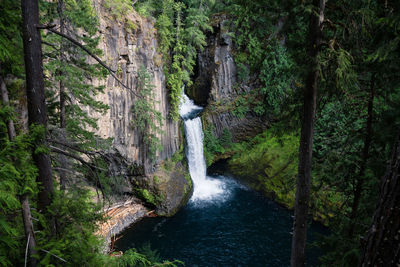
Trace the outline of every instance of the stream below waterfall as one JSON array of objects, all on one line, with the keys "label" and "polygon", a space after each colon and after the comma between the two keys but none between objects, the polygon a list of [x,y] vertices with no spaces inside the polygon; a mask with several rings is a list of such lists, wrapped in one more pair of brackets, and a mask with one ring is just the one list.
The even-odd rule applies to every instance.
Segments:
[{"label": "stream below waterfall", "polygon": [[[191,100],[184,96],[179,113],[184,121],[187,142],[186,153],[190,172],[194,185],[193,195],[188,204],[174,216],[170,218],[145,218],[124,232],[123,236],[115,242],[116,249],[123,251],[134,247],[139,248],[149,243],[152,249],[157,250],[162,259],[178,259],[184,262],[188,267],[223,266],[290,266],[291,233],[293,221],[291,212],[272,201],[238,183],[231,177],[218,175],[212,176],[206,176],[206,166],[203,154],[203,137],[201,121],[198,115],[202,108],[194,105]],[[327,230],[321,225],[317,223],[312,223],[308,232],[309,240],[313,242],[318,234],[326,234]],[[307,252],[307,266],[317,266],[317,259],[321,252],[316,248],[310,248]]]}]

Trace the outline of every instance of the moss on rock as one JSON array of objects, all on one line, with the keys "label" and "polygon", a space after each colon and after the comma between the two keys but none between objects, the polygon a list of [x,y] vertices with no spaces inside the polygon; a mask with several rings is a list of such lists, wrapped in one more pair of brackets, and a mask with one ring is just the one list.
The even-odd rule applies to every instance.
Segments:
[{"label": "moss on rock", "polygon": [[182,148],[174,154],[170,159],[165,160],[151,176],[144,177],[134,180],[134,191],[135,195],[144,201],[149,206],[156,209],[156,213],[161,216],[173,216],[180,208],[186,204],[192,194],[193,188],[192,182],[189,175],[187,165],[184,161],[184,152]]}]

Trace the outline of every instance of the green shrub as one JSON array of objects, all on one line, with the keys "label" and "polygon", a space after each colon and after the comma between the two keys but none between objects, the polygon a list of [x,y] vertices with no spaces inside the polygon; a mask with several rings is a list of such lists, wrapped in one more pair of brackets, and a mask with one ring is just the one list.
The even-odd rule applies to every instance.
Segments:
[{"label": "green shrub", "polygon": [[293,207],[295,196],[295,189],[297,170],[298,142],[298,136],[286,134],[281,136],[275,136],[268,132],[265,132],[247,143],[234,146],[236,154],[229,160],[229,166],[234,174],[244,177],[252,177],[251,182],[256,188],[265,192],[269,195],[275,197],[277,201],[289,207]]},{"label": "green shrub", "polygon": [[133,12],[132,1],[130,0],[106,0],[105,2],[104,0],[104,5],[109,11],[113,18],[117,20],[120,20],[129,13]]},{"label": "green shrub", "polygon": [[222,134],[220,138],[218,138],[214,135],[215,127],[212,125],[203,130],[204,138],[203,147],[204,145],[204,154],[206,159],[206,163],[209,167],[214,161],[217,155],[221,155],[229,151],[232,145],[233,145],[232,140],[232,135],[230,131],[226,128],[224,129]]},{"label": "green shrub", "polygon": [[152,194],[146,189],[135,188],[135,192],[137,196],[138,197],[147,203],[152,205],[155,206],[158,204],[159,200],[157,196],[155,196]]},{"label": "green shrub", "polygon": [[162,114],[154,108],[154,104],[157,103],[153,90],[155,86],[152,83],[152,78],[146,68],[142,65],[139,69],[138,74],[137,86],[139,93],[139,97],[137,97],[132,109],[133,115],[132,123],[134,127],[138,128],[142,135],[144,143],[148,145],[150,159],[154,160],[158,151],[162,149],[161,139],[160,137],[162,133],[163,119]]}]

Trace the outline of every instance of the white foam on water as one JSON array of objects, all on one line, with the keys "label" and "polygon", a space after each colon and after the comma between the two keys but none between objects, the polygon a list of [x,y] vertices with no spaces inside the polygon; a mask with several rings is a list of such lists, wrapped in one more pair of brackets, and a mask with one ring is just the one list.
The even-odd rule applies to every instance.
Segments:
[{"label": "white foam on water", "polygon": [[189,99],[187,95],[185,94],[183,94],[180,105],[179,109],[179,113],[182,118],[184,119],[191,113],[195,111],[201,111],[203,108],[194,104],[193,100]]},{"label": "white foam on water", "polygon": [[189,118],[190,114],[194,112],[199,112],[202,108],[196,105],[184,94],[180,106],[180,115],[184,121],[185,130],[187,145],[186,154],[188,161],[189,171],[194,184],[194,189],[191,202],[206,201],[211,201],[218,200],[223,201],[229,194],[223,181],[206,176],[206,165],[203,148],[203,136],[201,119],[199,117]]}]

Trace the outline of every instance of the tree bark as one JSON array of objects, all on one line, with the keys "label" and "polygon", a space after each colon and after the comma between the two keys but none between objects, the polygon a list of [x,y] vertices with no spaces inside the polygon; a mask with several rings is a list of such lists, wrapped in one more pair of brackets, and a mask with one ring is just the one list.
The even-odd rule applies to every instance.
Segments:
[{"label": "tree bark", "polygon": [[[5,105],[8,105],[9,103],[8,91],[7,90],[6,85],[2,77],[0,75],[0,83],[2,100]],[[12,120],[8,120],[10,121],[7,121],[7,129],[9,138],[11,141],[16,137],[16,133],[13,121]],[[1,71],[1,67],[0,65],[0,69]]]},{"label": "tree bark", "polygon": [[[59,84],[59,90],[60,112],[60,137],[62,142],[66,143],[66,109],[65,111],[66,98],[65,87],[61,78]],[[67,160],[68,160],[66,156],[62,154],[59,155],[60,167],[59,173],[60,179],[60,189],[65,191],[65,185],[67,178],[67,173],[63,170],[68,169],[68,164]],[[63,0],[58,0],[57,7],[57,11],[59,15],[60,25],[60,31],[63,35],[64,33],[65,22],[63,15]],[[64,61],[64,45],[62,39],[60,49],[60,61],[62,65]],[[62,70],[59,70],[59,75],[62,76],[63,74]]]},{"label": "tree bark", "polygon": [[320,50],[320,46],[322,38],[322,23],[324,19],[325,0],[313,0],[313,4],[315,12],[311,14],[308,39],[309,41],[307,55],[309,58],[309,71],[307,75],[304,93],[304,101],[303,114],[299,152],[299,159],[297,183],[296,197],[293,230],[291,257],[291,266],[294,267],[304,266],[305,262],[305,252],[307,229],[307,219],[309,202],[312,162],[312,154],[314,127],[316,108],[317,89],[319,74],[319,68],[318,55]]},{"label": "tree bark", "polygon": [[[26,238],[28,242],[28,250],[30,262],[29,261],[30,266],[37,266],[37,259],[33,256],[37,254],[36,248],[35,250],[36,245],[33,224],[31,217],[29,199],[27,194],[23,194],[20,198],[22,209],[22,216]],[[0,83],[2,100],[5,105],[9,105],[9,98],[8,93],[5,82],[0,75]],[[13,141],[16,137],[16,133],[13,120],[9,120],[7,123],[8,136],[10,141]],[[1,65],[0,68],[1,71]]]},{"label": "tree bark", "polygon": [[[40,31],[37,27],[39,24],[39,9],[37,0],[22,0],[21,3],[23,25],[23,38],[24,54],[26,78],[26,88],[28,104],[28,120],[30,126],[37,125],[47,128],[47,120],[43,74],[41,39]],[[39,173],[37,180],[39,184],[38,203],[39,210],[44,211],[51,204],[52,196],[54,191],[53,184],[50,157],[45,153],[37,151],[33,153],[33,158]],[[39,146],[46,146],[46,140],[44,135],[42,140],[37,140],[34,150]]]},{"label": "tree bark", "polygon": [[22,207],[22,215],[24,227],[25,234],[28,241],[28,250],[30,258],[30,266],[33,266],[32,267],[37,265],[37,261],[35,257],[33,256],[37,254],[36,248],[36,244],[33,225],[30,208],[29,199],[27,194],[23,194],[20,198],[20,200]]},{"label": "tree bark", "polygon": [[380,194],[373,220],[370,228],[366,235],[360,262],[360,266],[400,266],[400,181],[399,177],[400,171],[400,133],[399,131],[394,147],[391,160],[387,168],[386,172],[381,181]]},{"label": "tree bark", "polygon": [[354,196],[353,200],[351,213],[349,218],[350,220],[350,225],[348,234],[349,238],[353,237],[357,219],[359,205],[362,195],[364,181],[364,177],[367,165],[372,137],[373,108],[373,103],[375,94],[375,90],[374,86],[375,82],[375,74],[373,74],[371,78],[370,89],[370,93],[368,101],[368,113],[366,129],[365,135],[364,144],[359,172],[356,179],[356,185],[354,191]]}]

